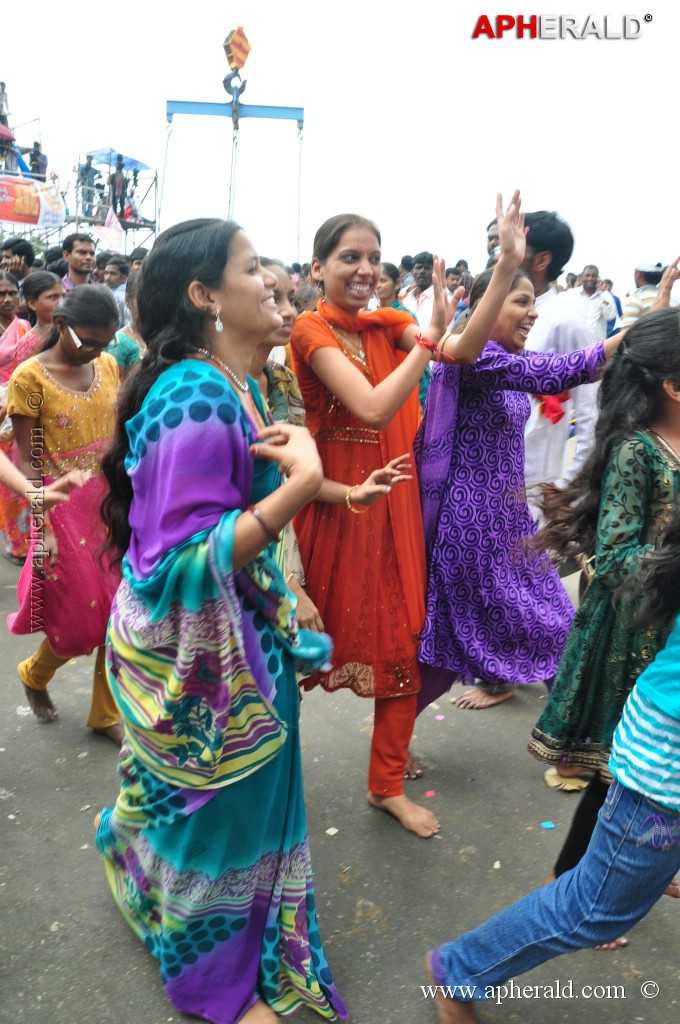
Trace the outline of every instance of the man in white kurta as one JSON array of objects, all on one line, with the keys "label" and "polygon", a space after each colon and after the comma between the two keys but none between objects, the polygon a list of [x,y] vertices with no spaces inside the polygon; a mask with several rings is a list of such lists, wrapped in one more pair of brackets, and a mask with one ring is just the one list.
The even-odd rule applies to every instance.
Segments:
[{"label": "man in white kurta", "polygon": [[[561,487],[574,477],[585,461],[592,445],[597,414],[597,391],[600,384],[584,384],[570,393],[570,397],[563,402],[564,415],[555,423],[541,410],[542,401],[531,395],[531,411],[525,434],[525,469],[527,488],[543,482],[551,482]],[[535,303],[539,316],[527,339],[526,348],[534,351],[567,354],[599,340],[576,310],[566,307],[553,286],[536,297]],[[572,417],[575,421],[575,448],[572,459],[568,457],[567,445]]]},{"label": "man in white kurta", "polygon": [[584,269],[581,276],[581,286],[562,293],[564,301],[572,303],[578,311],[585,319],[589,328],[594,331],[597,340],[604,340],[607,336],[607,324],[617,316],[617,311],[612,297],[609,292],[601,290],[599,286],[599,271],[595,265],[587,265]]},{"label": "man in white kurta", "polygon": [[[534,351],[566,354],[605,338],[589,326],[579,304],[567,301],[549,284],[560,275],[573,250],[573,236],[568,225],[553,213],[541,212],[526,214],[527,236],[527,255],[523,265],[534,285],[538,318],[528,336],[526,347]],[[526,481],[530,505],[535,506],[536,496],[531,490],[538,484],[548,481],[562,487],[574,477],[584,463],[592,446],[597,415],[597,391],[600,384],[587,384],[575,389],[563,403],[564,415],[556,422],[543,412],[541,399],[531,395],[531,410],[525,433]],[[571,419],[575,419],[575,444],[572,458],[568,444]]]}]

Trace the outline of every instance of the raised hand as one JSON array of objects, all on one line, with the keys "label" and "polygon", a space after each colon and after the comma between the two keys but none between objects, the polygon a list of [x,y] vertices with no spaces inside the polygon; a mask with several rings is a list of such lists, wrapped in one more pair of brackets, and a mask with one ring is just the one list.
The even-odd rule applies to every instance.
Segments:
[{"label": "raised hand", "polygon": [[515,190],[504,214],[503,209],[502,195],[498,193],[496,203],[496,214],[501,252],[500,259],[519,267],[522,263],[526,252],[526,234],[524,222],[524,215],[521,211],[521,199],[519,190]]},{"label": "raised hand", "polygon": [[455,315],[458,303],[464,295],[465,289],[461,286],[455,291],[452,300],[448,300],[448,294],[445,282],[445,260],[435,255],[432,284],[434,301],[433,306],[433,313],[427,335],[437,342],[445,332]]},{"label": "raised hand", "polygon": [[670,303],[671,292],[674,284],[680,279],[680,257],[678,257],[671,263],[665,269],[658,287],[657,296],[653,304],[650,308],[650,311],[668,307]]}]

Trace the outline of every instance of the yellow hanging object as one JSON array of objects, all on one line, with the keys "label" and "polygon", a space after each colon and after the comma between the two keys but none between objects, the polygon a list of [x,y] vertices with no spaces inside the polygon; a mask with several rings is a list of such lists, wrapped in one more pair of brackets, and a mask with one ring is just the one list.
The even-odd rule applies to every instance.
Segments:
[{"label": "yellow hanging object", "polygon": [[229,65],[232,70],[239,70],[243,68],[248,57],[251,48],[244,31],[240,26],[235,30],[231,31],[223,44],[225,52]]}]

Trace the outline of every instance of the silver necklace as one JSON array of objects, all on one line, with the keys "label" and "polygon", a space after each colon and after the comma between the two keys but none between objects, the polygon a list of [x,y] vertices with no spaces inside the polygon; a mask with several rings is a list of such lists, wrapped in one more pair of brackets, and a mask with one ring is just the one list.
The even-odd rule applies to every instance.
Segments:
[{"label": "silver necklace", "polygon": [[188,347],[195,352],[202,354],[216,363],[224,370],[237,387],[243,393],[248,393],[249,389],[247,382],[242,381],[228,365],[215,354],[209,350],[195,345],[189,345]]}]

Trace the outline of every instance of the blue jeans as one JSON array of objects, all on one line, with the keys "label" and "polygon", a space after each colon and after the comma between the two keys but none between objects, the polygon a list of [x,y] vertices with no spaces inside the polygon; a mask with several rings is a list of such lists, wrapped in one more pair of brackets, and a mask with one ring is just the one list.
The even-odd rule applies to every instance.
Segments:
[{"label": "blue jeans", "polygon": [[436,985],[476,987],[475,999],[490,998],[484,988],[497,986],[558,955],[612,941],[643,918],[664,892],[680,866],[680,815],[615,782],[610,787],[587,852],[576,868],[560,876],[556,881],[533,892],[471,932],[432,951],[432,966]]}]

